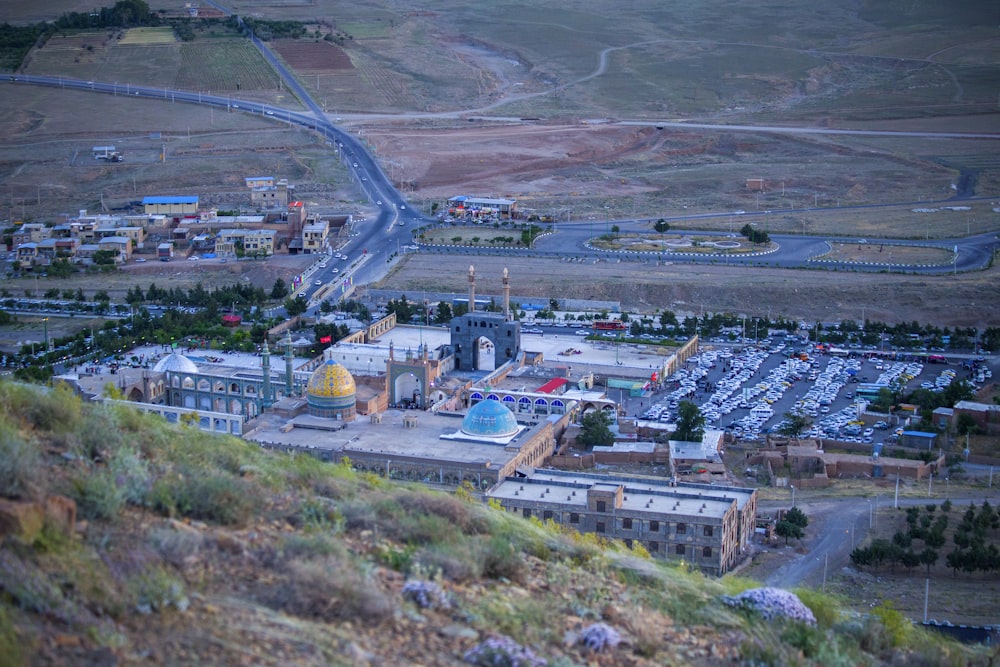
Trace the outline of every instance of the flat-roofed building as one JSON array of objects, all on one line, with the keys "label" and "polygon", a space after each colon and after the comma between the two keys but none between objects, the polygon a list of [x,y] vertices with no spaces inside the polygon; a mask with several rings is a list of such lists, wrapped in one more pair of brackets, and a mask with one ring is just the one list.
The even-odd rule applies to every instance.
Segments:
[{"label": "flat-roofed building", "polygon": [[746,557],[755,526],[757,495],[754,489],[696,484],[673,483],[663,478],[591,474],[554,470],[536,470],[524,477],[508,477],[486,493],[488,498],[497,500],[506,511],[528,518],[554,521],[583,533],[592,533],[608,539],[622,539],[627,545],[640,544],[655,557],[688,563],[710,574],[722,575]]},{"label": "flat-roofed building", "polygon": [[50,237],[52,230],[41,223],[24,223],[11,234],[13,248],[26,243],[37,243]]},{"label": "flat-roofed building", "polygon": [[195,215],[198,210],[198,196],[146,196],[142,201],[145,215],[155,215],[160,214],[174,217],[190,215]]},{"label": "flat-roofed building", "polygon": [[303,226],[302,233],[302,249],[305,254],[322,253],[325,247],[329,231],[329,223],[325,220],[322,219],[309,222]]},{"label": "flat-roofed building", "polygon": [[252,190],[259,187],[267,187],[274,186],[276,181],[274,176],[256,176],[252,177],[247,177],[244,179],[247,188]]},{"label": "flat-roofed building", "polygon": [[275,233],[273,230],[259,230],[227,229],[220,232],[215,244],[215,252],[222,255],[239,255],[236,248],[240,248],[244,255],[269,256],[273,254]]},{"label": "flat-roofed building", "polygon": [[517,200],[506,199],[474,197],[463,195],[448,198],[448,211],[458,215],[469,215],[477,217],[497,215],[502,218],[511,218],[516,217],[517,209]]},{"label": "flat-roofed building", "polygon": [[124,263],[130,258],[133,244],[130,238],[119,236],[109,236],[99,240],[97,244],[100,250],[114,252],[115,263]]}]

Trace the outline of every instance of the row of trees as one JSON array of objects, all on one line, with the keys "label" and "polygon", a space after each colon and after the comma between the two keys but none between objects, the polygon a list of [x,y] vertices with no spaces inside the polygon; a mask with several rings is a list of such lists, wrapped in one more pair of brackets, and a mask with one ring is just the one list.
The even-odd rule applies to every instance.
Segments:
[{"label": "row of trees", "polygon": [[[907,529],[896,532],[890,541],[880,537],[872,541],[868,546],[851,551],[851,560],[857,567],[870,567],[877,569],[888,564],[893,571],[898,564],[909,570],[923,564],[929,572],[939,559],[939,552],[947,543],[948,514],[953,504],[946,500],[941,507],[943,513],[935,516],[936,505],[932,504],[925,506],[926,514],[922,514],[920,507],[908,508],[906,517]],[[985,500],[979,509],[970,503],[952,537],[955,547],[947,554],[945,562],[956,574],[960,571],[968,573],[979,572],[988,573],[1000,569],[1000,550],[993,541],[1000,526],[1000,514]]]}]

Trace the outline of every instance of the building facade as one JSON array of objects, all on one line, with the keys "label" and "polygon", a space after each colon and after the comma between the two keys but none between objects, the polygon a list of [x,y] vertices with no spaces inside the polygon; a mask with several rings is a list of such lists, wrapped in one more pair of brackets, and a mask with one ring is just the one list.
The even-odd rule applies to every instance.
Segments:
[{"label": "building facade", "polygon": [[757,498],[755,490],[711,485],[673,483],[661,478],[587,474],[550,470],[537,470],[525,477],[508,477],[487,493],[487,497],[497,500],[506,511],[528,518],[535,517],[606,538],[623,540],[629,547],[639,543],[655,558],[684,562],[715,576],[724,574],[749,555],[749,546],[754,532]]}]

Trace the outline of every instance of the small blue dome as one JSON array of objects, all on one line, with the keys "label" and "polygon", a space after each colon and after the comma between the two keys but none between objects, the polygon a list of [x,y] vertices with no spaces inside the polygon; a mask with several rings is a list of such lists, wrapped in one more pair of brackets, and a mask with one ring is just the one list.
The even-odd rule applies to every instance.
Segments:
[{"label": "small blue dome", "polygon": [[461,431],[467,435],[479,437],[489,437],[493,438],[513,436],[518,432],[519,428],[514,414],[500,402],[495,400],[484,400],[471,407],[462,422]]}]

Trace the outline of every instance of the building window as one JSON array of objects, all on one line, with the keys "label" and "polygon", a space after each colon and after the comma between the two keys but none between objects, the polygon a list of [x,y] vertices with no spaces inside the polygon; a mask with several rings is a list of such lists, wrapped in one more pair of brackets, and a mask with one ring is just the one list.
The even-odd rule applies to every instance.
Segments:
[{"label": "building window", "polygon": [[686,534],[686,524],[684,523],[678,523],[676,527],[676,533],[679,534]]},{"label": "building window", "polygon": [[704,526],[704,536],[709,537],[713,536],[713,527],[711,526]]},{"label": "building window", "polygon": [[707,546],[703,548],[703,557],[708,558],[712,557],[712,547]]},{"label": "building window", "polygon": [[685,545],[681,544],[677,544],[679,545],[676,545],[675,553],[678,555],[684,555],[685,553]]},{"label": "building window", "polygon": [[570,513],[569,519],[569,523],[574,524],[578,524],[580,520],[580,517],[578,513]]},{"label": "building window", "polygon": [[531,514],[531,510],[528,508],[523,508],[522,513],[524,518],[530,518]]},{"label": "building window", "polygon": [[600,500],[596,502],[596,511],[599,512],[606,512],[606,502]]},{"label": "building window", "polygon": [[596,524],[595,531],[598,533],[605,533],[606,531],[605,526],[605,522],[597,522]]},{"label": "building window", "polygon": [[658,532],[660,528],[659,523],[659,521],[653,520],[649,522],[649,528],[650,532]]},{"label": "building window", "polygon": [[629,530],[633,529],[633,518],[623,518],[622,522],[622,526],[624,530]]},{"label": "building window", "polygon": [[652,541],[648,543],[648,551],[651,553],[659,553],[659,543],[656,541]]},{"label": "building window", "polygon": [[545,510],[544,512],[543,510],[543,520],[549,520],[553,518],[553,511],[549,510]]}]

